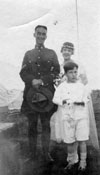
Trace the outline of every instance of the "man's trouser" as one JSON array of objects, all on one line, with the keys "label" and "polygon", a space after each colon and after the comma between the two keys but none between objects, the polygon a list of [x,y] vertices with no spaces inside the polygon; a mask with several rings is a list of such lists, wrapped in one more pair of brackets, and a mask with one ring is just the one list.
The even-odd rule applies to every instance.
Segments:
[{"label": "man's trouser", "polygon": [[37,143],[37,139],[38,129],[37,131],[38,118],[40,117],[42,128],[41,138],[42,144],[42,148],[44,156],[46,157],[48,153],[49,149],[50,133],[50,122],[51,112],[47,113],[32,113],[27,115],[28,119],[28,132],[29,142],[30,152],[32,157],[31,158],[35,159],[36,157]]}]

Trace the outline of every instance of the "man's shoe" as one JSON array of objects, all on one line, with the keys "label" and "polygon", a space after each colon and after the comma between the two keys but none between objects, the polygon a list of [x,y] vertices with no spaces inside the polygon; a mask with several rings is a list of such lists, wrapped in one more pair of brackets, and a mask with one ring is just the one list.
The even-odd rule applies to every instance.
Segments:
[{"label": "man's shoe", "polygon": [[52,154],[48,153],[48,157],[50,161],[50,162],[54,162],[54,160],[51,155]]},{"label": "man's shoe", "polygon": [[43,159],[45,163],[53,163],[54,161],[51,155],[49,154],[51,153],[48,153],[43,155]]}]

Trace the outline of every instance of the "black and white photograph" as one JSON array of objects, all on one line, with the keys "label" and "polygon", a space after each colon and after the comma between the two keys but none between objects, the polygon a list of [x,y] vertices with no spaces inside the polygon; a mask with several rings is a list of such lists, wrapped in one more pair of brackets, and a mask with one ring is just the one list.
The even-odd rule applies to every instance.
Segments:
[{"label": "black and white photograph", "polygon": [[0,0],[0,175],[100,175],[100,88],[100,17],[100,0],[16,0]]}]

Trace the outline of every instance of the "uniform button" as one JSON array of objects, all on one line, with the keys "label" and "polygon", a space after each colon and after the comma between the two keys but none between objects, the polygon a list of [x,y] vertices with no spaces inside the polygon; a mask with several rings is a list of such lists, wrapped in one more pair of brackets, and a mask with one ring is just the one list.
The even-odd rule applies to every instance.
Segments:
[{"label": "uniform button", "polygon": [[38,64],[37,66],[39,67],[41,65]]},{"label": "uniform button", "polygon": [[38,50],[39,52],[41,51],[39,50]]},{"label": "uniform button", "polygon": [[40,59],[40,56],[37,58]]},{"label": "uniform button", "polygon": [[40,72],[38,72],[38,75],[40,75]]},{"label": "uniform button", "polygon": [[51,70],[52,72],[54,68],[54,67],[52,65]]}]

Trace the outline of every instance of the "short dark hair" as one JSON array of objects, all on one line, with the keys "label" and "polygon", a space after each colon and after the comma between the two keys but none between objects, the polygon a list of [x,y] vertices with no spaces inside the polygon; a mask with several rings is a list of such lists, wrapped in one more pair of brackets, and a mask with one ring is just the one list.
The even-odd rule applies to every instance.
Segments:
[{"label": "short dark hair", "polygon": [[35,32],[37,29],[38,28],[45,28],[43,29],[47,30],[47,27],[43,25],[37,25],[35,28]]},{"label": "short dark hair", "polygon": [[69,61],[64,65],[64,70],[66,74],[69,70],[72,70],[76,67],[78,70],[78,66],[75,62]]}]

